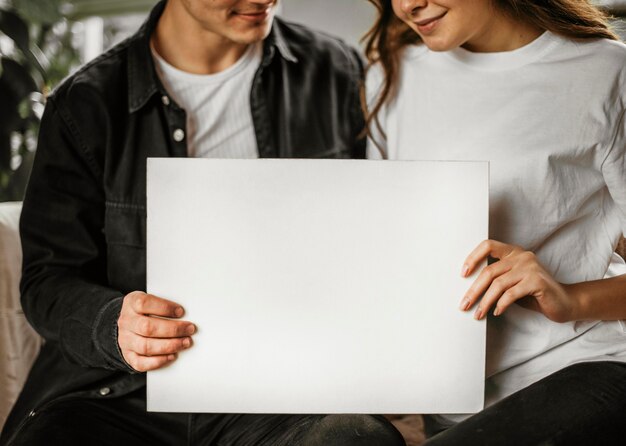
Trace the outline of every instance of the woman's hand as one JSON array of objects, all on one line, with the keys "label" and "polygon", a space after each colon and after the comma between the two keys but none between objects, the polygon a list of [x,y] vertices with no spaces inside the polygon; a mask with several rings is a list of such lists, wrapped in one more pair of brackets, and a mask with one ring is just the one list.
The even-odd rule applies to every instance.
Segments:
[{"label": "woman's hand", "polygon": [[516,302],[525,307],[542,313],[552,321],[561,322],[575,320],[578,312],[578,302],[568,291],[568,286],[557,282],[538,261],[534,254],[519,247],[491,240],[485,240],[466,259],[462,272],[463,277],[469,276],[479,264],[489,257],[500,260],[484,268],[465,295],[460,306],[463,311],[467,311],[478,302],[475,312],[475,319],[482,319],[494,305],[493,315],[497,316],[501,314],[512,304]]}]

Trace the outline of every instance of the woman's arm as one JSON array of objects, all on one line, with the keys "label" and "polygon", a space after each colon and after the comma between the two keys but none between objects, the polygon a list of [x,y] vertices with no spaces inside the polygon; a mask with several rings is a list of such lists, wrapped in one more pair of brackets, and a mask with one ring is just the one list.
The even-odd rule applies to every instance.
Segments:
[{"label": "woman's arm", "polygon": [[486,258],[491,257],[499,260],[483,269],[461,301],[461,310],[467,311],[475,306],[475,319],[482,319],[492,307],[494,315],[499,316],[512,304],[516,302],[525,307],[540,312],[555,322],[563,322],[579,320],[611,320],[626,319],[626,275],[586,282],[565,285],[556,281],[539,262],[534,254],[519,247],[491,240],[485,240],[468,257],[463,265],[462,275],[467,278]]}]

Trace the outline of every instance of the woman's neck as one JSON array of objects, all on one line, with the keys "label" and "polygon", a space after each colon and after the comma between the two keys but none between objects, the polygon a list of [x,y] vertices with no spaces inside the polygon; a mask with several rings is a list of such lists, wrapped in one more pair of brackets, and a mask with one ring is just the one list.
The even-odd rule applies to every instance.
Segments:
[{"label": "woman's neck", "polygon": [[485,26],[483,30],[480,30],[462,46],[466,50],[474,52],[503,52],[515,50],[524,46],[533,41],[542,34],[543,30],[534,25],[519,21],[513,20],[502,14],[494,14],[493,19]]}]

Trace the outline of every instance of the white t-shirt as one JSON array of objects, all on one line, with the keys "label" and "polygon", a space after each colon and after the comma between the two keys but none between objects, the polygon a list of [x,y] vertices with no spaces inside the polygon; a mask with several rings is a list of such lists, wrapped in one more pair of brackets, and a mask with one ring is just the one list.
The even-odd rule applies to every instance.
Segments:
[{"label": "white t-shirt", "polygon": [[[626,45],[608,40],[572,41],[547,32],[531,43],[515,51],[500,53],[472,53],[461,48],[444,53],[431,51],[424,45],[410,47],[403,55],[398,97],[383,109],[379,119],[387,137],[385,144],[389,159],[412,160],[485,160],[490,162],[490,238],[521,246],[534,252],[558,282],[571,283],[597,279],[626,272],[624,261],[613,253],[621,234],[626,233],[626,124],[624,120],[626,105]],[[576,362],[603,360],[626,361],[626,334],[621,321],[554,323],[539,313],[514,305],[499,317],[489,316],[488,327],[486,401],[488,405],[556,371]],[[368,76],[368,96],[373,99],[379,90],[381,70],[374,66]],[[368,151],[371,158],[381,157],[371,142]]]},{"label": "white t-shirt", "polygon": [[258,158],[258,150],[250,108],[250,93],[254,76],[262,58],[262,44],[251,45],[237,62],[225,70],[214,74],[206,75],[191,74],[180,70],[169,64],[152,49],[157,74],[171,98],[186,111],[187,119],[186,129],[188,153],[189,157],[230,158]]}]

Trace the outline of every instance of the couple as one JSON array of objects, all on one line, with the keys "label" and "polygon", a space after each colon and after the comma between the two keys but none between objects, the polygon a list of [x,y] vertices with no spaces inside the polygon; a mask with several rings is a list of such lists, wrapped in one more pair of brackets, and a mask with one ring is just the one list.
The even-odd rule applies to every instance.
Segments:
[{"label": "couple", "polygon": [[0,445],[146,444],[155,445],[402,445],[406,439],[383,416],[316,415],[168,414],[145,412],[145,373],[175,361],[179,351],[192,347],[195,327],[172,296],[145,295],[145,169],[147,156],[245,157],[363,157],[366,151],[363,129],[368,135],[368,158],[486,160],[491,162],[491,239],[476,247],[458,271],[469,276],[485,258],[499,259],[484,269],[459,303],[460,311],[473,311],[476,319],[489,317],[486,409],[472,416],[425,416],[429,445],[588,444],[618,442],[626,433],[621,421],[626,411],[626,278],[626,264],[612,252],[626,227],[626,48],[609,28],[605,17],[585,0],[370,0],[379,12],[367,43],[366,112],[360,111],[362,64],[357,54],[337,40],[273,18],[277,0],[170,0],[158,4],[139,33],[80,70],[50,96],[42,123],[39,146],[21,218],[24,259],[22,302],[28,319],[46,341],[1,436]]}]

